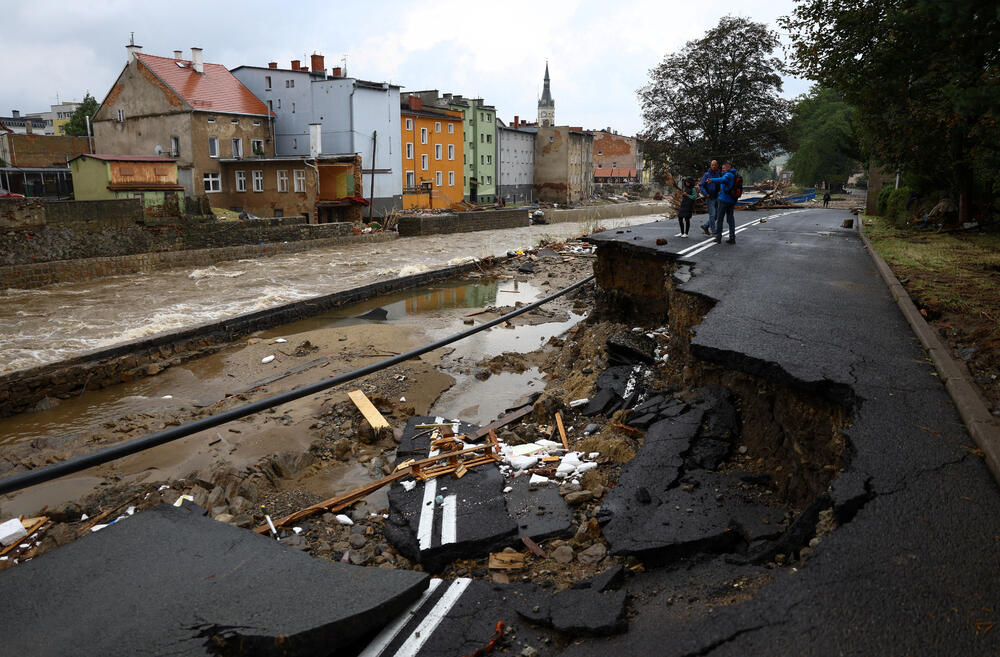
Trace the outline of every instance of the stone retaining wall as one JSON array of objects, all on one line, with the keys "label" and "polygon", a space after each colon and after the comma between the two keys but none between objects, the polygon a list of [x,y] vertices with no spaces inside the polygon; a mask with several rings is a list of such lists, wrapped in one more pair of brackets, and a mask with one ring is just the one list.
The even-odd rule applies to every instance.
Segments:
[{"label": "stone retaining wall", "polygon": [[355,235],[350,232],[351,224],[339,224],[348,228],[348,233],[330,237],[284,242],[274,242],[204,249],[165,251],[119,256],[63,260],[26,265],[0,266],[0,298],[7,289],[31,289],[62,282],[90,280],[106,276],[149,272],[177,267],[208,266],[221,262],[242,259],[267,257],[282,253],[291,253],[352,243],[389,241],[397,238],[396,233],[375,233]]},{"label": "stone retaining wall", "polygon": [[54,201],[37,198],[15,198],[13,199],[0,199],[0,228],[36,229],[43,226],[76,222],[95,222],[105,225],[114,226],[129,225],[143,220],[143,202],[137,198],[79,201]]},{"label": "stone retaining wall", "polygon": [[614,205],[589,206],[567,209],[544,209],[545,220],[551,223],[557,223],[575,221],[586,221],[617,218],[640,215],[666,213],[672,208],[667,202],[647,202],[618,204]]},{"label": "stone retaining wall", "polygon": [[72,359],[0,375],[0,417],[10,416],[33,408],[46,397],[64,399],[79,395],[88,390],[99,389],[157,374],[165,368],[216,351],[249,334],[283,325],[303,318],[320,314],[333,308],[362,301],[377,296],[426,285],[466,273],[491,263],[472,262],[464,264],[374,283],[353,289],[290,303],[175,332],[168,332],[85,353]]},{"label": "stone retaining wall", "polygon": [[528,210],[521,208],[430,215],[415,215],[403,216],[399,219],[398,228],[400,236],[414,236],[463,232],[522,227],[529,225]]}]

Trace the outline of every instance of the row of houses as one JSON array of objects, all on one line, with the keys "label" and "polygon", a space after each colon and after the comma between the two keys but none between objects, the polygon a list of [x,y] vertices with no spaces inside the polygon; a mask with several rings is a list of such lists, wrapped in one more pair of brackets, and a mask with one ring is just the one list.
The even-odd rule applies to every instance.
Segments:
[{"label": "row of houses", "polygon": [[76,142],[87,156],[72,165],[73,175],[87,178],[75,195],[143,194],[147,205],[163,204],[168,197],[207,195],[213,206],[239,209],[258,216],[307,215],[317,222],[351,220],[396,209],[447,209],[469,204],[519,203],[541,201],[569,204],[587,200],[599,184],[637,182],[642,159],[637,140],[613,133],[556,125],[547,65],[537,122],[501,120],[495,107],[480,99],[435,90],[405,91],[398,85],[351,77],[343,67],[326,68],[323,55],[313,54],[308,64],[293,59],[288,65],[242,66],[232,69],[205,61],[200,47],[167,58],[142,52],[141,46],[129,44],[127,61],[93,118],[93,141]]}]

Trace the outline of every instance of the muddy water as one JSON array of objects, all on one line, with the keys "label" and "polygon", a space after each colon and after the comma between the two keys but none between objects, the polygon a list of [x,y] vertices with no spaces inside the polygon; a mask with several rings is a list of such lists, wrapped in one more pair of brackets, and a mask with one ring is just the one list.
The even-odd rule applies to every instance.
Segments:
[{"label": "muddy water", "polygon": [[[412,273],[536,245],[542,239],[559,240],[579,235],[593,228],[593,223],[570,222],[550,225],[402,239],[380,244],[355,244],[260,259],[234,261],[197,269],[179,269],[109,278],[81,283],[66,283],[35,290],[6,290],[0,302],[0,373],[64,359],[81,352],[169,330],[173,330]],[[597,222],[605,227],[646,223],[656,218],[652,214]]]}]

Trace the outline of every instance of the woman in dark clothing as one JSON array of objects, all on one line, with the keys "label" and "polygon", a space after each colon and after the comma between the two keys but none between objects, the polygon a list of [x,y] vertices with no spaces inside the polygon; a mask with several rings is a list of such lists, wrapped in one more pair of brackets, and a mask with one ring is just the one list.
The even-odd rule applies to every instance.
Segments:
[{"label": "woman in dark clothing", "polygon": [[682,197],[677,216],[680,225],[681,237],[687,238],[690,227],[690,220],[692,216],[695,200],[697,199],[698,191],[693,178],[688,177],[683,180],[681,190]]}]

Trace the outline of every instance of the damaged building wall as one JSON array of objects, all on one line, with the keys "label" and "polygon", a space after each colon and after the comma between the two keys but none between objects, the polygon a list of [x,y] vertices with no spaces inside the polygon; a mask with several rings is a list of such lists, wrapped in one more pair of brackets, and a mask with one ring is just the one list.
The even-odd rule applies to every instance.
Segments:
[{"label": "damaged building wall", "polygon": [[535,138],[534,155],[534,187],[536,200],[555,203],[569,204],[581,202],[590,198],[593,187],[592,177],[593,161],[593,138],[590,134],[565,126],[539,127]]}]

